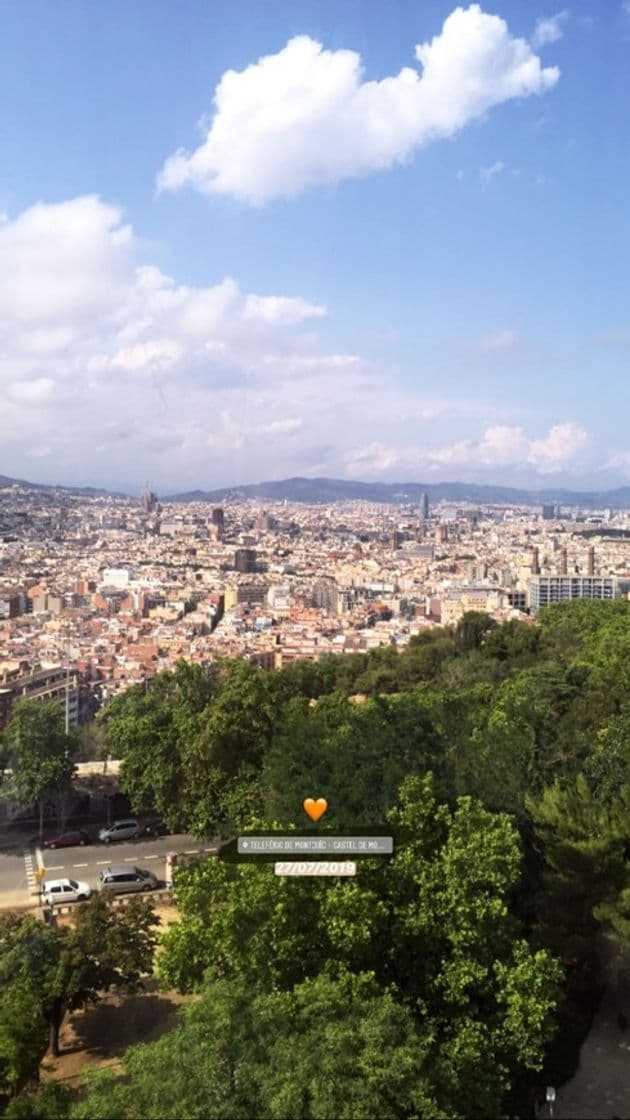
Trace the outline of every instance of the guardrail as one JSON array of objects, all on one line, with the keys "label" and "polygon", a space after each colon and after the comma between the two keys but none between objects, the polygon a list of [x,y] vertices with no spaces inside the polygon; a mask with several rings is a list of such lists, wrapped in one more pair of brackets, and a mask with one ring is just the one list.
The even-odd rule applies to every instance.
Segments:
[{"label": "guardrail", "polygon": [[[172,899],[173,891],[171,886],[147,892],[133,892],[111,898],[110,905],[116,908],[127,906],[134,899],[139,898],[146,903],[156,900],[168,901]],[[83,906],[82,902],[66,903],[50,907],[44,903],[39,901],[34,904],[37,908],[50,913],[51,909],[54,915],[60,915],[72,913],[77,908]]]}]

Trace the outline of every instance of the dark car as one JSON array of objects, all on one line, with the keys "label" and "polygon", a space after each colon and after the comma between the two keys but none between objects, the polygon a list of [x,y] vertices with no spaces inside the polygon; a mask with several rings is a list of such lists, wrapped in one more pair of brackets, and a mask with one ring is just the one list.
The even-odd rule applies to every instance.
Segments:
[{"label": "dark car", "polygon": [[82,846],[88,843],[90,839],[87,833],[81,829],[71,829],[45,838],[42,845],[44,848],[53,849],[64,847]]},{"label": "dark car", "polygon": [[150,837],[157,837],[169,835],[171,830],[163,820],[157,819],[145,821],[142,827],[142,835]]}]

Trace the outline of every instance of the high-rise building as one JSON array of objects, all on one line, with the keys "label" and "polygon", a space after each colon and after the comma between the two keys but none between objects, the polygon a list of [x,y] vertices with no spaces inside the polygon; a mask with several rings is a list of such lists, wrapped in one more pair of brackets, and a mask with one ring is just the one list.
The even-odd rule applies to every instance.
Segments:
[{"label": "high-rise building", "polygon": [[157,495],[147,487],[141,496],[140,502],[143,512],[148,515],[155,510],[158,502]]},{"label": "high-rise building", "polygon": [[595,551],[593,546],[589,546],[587,553],[587,559],[586,572],[587,576],[593,576],[595,573]]},{"label": "high-rise building", "polygon": [[330,614],[336,614],[338,610],[339,598],[339,591],[335,583],[331,581],[321,580],[314,584],[312,591],[312,605],[317,608],[326,610]]},{"label": "high-rise building", "polygon": [[555,506],[552,504],[543,504],[542,509],[542,516],[543,520],[554,520],[555,512]]},{"label": "high-rise building", "polygon": [[276,524],[275,520],[272,515],[271,516],[267,510],[263,510],[258,516],[256,520],[256,529],[259,531],[268,531],[274,529]]},{"label": "high-rise building", "polygon": [[532,548],[531,571],[533,575],[540,575],[539,551],[537,547]]},{"label": "high-rise building", "polygon": [[216,529],[217,537],[222,538],[224,531],[224,511],[222,507],[216,507],[212,510],[211,517],[211,523]]},{"label": "high-rise building", "polygon": [[562,547],[560,551],[560,574],[566,576],[568,572],[568,555],[566,547]]},{"label": "high-rise building", "polygon": [[429,515],[429,500],[427,492],[423,492],[420,497],[419,514],[420,520],[424,521],[428,519]]},{"label": "high-rise building", "polygon": [[257,555],[255,549],[245,548],[240,548],[235,550],[234,559],[234,567],[237,572],[246,573],[253,573],[256,569],[256,561]]},{"label": "high-rise building", "polygon": [[618,587],[616,578],[612,577],[576,576],[539,576],[530,581],[530,609],[534,614],[541,608],[556,603],[577,599],[587,599],[610,600],[616,598],[618,594]]}]

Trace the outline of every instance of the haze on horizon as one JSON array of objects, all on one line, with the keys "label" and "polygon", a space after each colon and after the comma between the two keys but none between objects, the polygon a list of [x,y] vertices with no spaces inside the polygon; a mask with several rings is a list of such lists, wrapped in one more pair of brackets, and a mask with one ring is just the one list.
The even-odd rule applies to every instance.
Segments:
[{"label": "haze on horizon", "polygon": [[35,481],[139,490],[148,479],[157,490],[207,489],[298,475],[386,481],[455,479],[539,488],[603,489],[630,482],[626,374],[630,337],[626,276],[630,234],[626,216],[630,162],[625,136],[629,78],[630,2],[576,0],[569,9],[518,0],[456,6],[453,0],[392,0],[385,23],[378,2],[319,1],[236,4],[142,0],[119,9],[69,0],[62,6],[27,0],[2,11],[0,75],[6,110],[0,201],[0,442],[0,473]]}]

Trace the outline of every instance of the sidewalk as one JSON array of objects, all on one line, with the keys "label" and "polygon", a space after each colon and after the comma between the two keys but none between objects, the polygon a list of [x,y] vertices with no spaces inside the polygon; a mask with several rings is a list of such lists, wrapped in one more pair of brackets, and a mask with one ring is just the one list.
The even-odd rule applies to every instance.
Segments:
[{"label": "sidewalk", "polygon": [[[627,987],[611,985],[606,991],[594,1018],[591,1029],[581,1049],[579,1070],[568,1083],[558,1090],[553,1112],[554,1120],[630,1120],[630,1024],[623,1030],[618,1017],[625,1015],[630,1022],[630,994]],[[548,1106],[543,1106],[537,1115],[541,1118],[549,1116]]]}]

